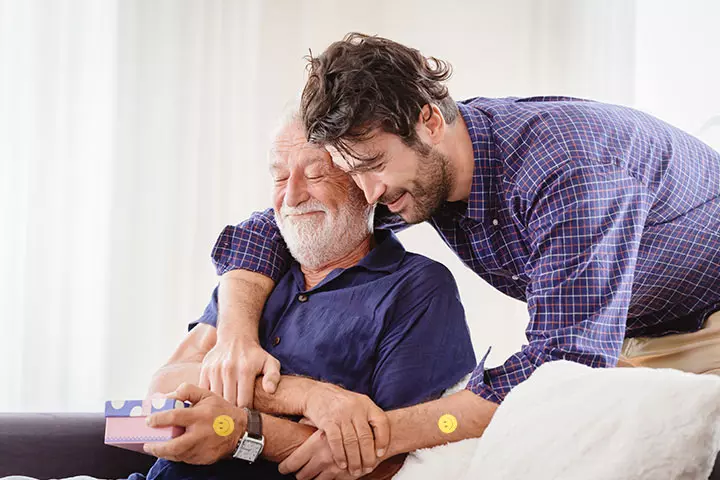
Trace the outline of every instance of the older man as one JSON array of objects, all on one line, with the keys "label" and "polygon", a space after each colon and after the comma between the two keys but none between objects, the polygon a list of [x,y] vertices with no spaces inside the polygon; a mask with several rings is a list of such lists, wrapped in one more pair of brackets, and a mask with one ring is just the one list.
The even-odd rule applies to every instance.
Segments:
[{"label": "older man", "polygon": [[[282,365],[282,376],[273,396],[256,387],[254,406],[266,413],[303,416],[306,412],[356,407],[338,399],[348,397],[344,389],[355,392],[352,403],[372,406],[343,430],[356,429],[358,437],[374,436],[380,445],[389,443],[389,432],[371,428],[381,411],[415,404],[437,397],[475,367],[475,358],[454,279],[444,266],[419,255],[406,252],[390,231],[372,231],[372,208],[348,176],[334,165],[326,150],[307,143],[301,124],[294,119],[278,133],[271,156],[275,218],[294,260],[267,300],[260,325],[260,342]],[[194,402],[189,410],[158,414],[152,418],[155,426],[173,424],[187,427],[186,434],[164,445],[151,446],[148,451],[162,458],[152,469],[149,478],[207,477],[255,474],[268,479],[279,475],[276,465],[261,461],[251,465],[239,459],[219,461],[232,456],[248,458],[247,446],[243,446],[243,435],[255,413],[238,408],[210,391],[183,383],[174,396]],[[203,316],[191,325],[191,331],[166,366],[155,375],[150,391],[168,393],[184,382],[199,384],[202,360],[215,344],[220,292],[216,289]],[[272,462],[281,462],[302,444],[326,449],[325,459],[316,456],[301,469],[297,478],[315,478],[318,474],[329,475],[335,466],[325,437],[347,435],[347,431],[315,431],[315,428],[263,414],[261,431],[248,431],[265,438],[262,456]],[[228,415],[236,426],[226,439],[212,430],[215,418]],[[344,445],[348,456],[354,459],[375,457],[375,451],[361,451],[358,443]],[[353,478],[364,472],[356,471],[345,477]],[[389,473],[375,470],[380,478]],[[343,476],[337,467],[332,474]],[[187,465],[213,463],[209,466]]]}]

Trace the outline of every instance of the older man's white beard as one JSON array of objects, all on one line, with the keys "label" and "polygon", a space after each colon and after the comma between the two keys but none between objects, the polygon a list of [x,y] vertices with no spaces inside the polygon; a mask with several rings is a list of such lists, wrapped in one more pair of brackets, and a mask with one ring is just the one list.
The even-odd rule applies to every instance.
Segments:
[{"label": "older man's white beard", "polygon": [[[358,205],[351,201],[343,203],[336,214],[331,214],[323,204],[316,200],[310,200],[297,207],[290,207],[283,205],[279,214],[275,212],[276,222],[292,256],[304,267],[312,269],[318,269],[342,258],[356,248],[371,232],[369,221],[371,207]],[[323,212],[322,214],[295,216],[286,216],[290,214],[297,215],[309,212]]]}]

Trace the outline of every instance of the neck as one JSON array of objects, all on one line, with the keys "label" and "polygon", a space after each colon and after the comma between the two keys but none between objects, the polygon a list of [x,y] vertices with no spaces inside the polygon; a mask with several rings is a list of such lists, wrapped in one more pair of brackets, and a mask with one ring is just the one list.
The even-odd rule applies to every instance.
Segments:
[{"label": "neck", "polygon": [[445,139],[447,142],[446,150],[450,165],[453,170],[453,186],[447,201],[467,201],[471,192],[475,162],[473,145],[465,122],[462,116],[458,113],[456,121],[447,131]]},{"label": "neck", "polygon": [[332,271],[336,269],[345,269],[355,265],[370,252],[374,245],[374,236],[370,233],[365,239],[342,256],[325,265],[315,268],[311,268],[301,265],[301,270],[304,276],[306,290],[312,289],[318,284]]}]

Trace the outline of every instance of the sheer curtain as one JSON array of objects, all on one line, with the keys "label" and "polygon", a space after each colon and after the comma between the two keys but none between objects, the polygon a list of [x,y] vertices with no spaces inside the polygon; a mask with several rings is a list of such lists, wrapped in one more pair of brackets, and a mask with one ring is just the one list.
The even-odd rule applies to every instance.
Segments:
[{"label": "sheer curtain", "polygon": [[[321,51],[350,30],[382,34],[452,62],[456,73],[450,84],[454,97],[567,94],[632,105],[656,78],[653,70],[663,63],[654,46],[666,33],[651,27],[663,12],[652,2],[574,0],[448,1],[439,10],[436,2],[370,0],[365,2],[275,0],[195,1],[157,0],[0,0],[0,327],[0,411],[98,411],[104,399],[140,397],[152,372],[166,359],[186,331],[186,324],[201,313],[216,279],[208,254],[223,225],[238,222],[269,203],[265,158],[269,132],[279,112],[304,84],[304,54]],[[495,345],[488,364],[499,364],[524,341],[525,306],[494,291],[464,267],[428,228],[420,225],[401,234],[407,247],[446,262],[458,279],[477,351]],[[643,109],[657,108],[664,96],[644,97]],[[717,102],[705,108],[720,113]]]},{"label": "sheer curtain", "polygon": [[47,408],[90,407],[85,399],[95,397],[97,389],[102,387],[108,362],[104,350],[109,328],[107,319],[110,271],[110,217],[115,137],[115,108],[117,28],[115,4],[90,0],[79,2],[0,2],[0,226],[0,331],[0,410]]}]

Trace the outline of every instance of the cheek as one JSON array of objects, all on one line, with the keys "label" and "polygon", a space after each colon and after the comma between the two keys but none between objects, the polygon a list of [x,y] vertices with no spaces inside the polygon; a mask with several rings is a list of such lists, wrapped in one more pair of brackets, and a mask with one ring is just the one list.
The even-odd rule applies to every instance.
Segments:
[{"label": "cheek", "polygon": [[277,188],[273,191],[272,198],[272,204],[274,209],[279,212],[284,200],[285,193],[284,189],[277,189]]},{"label": "cheek", "polygon": [[323,204],[326,208],[332,212],[337,212],[339,203],[347,197],[347,186],[338,183],[333,181],[326,181],[321,184],[313,188],[309,189],[309,196]]}]

